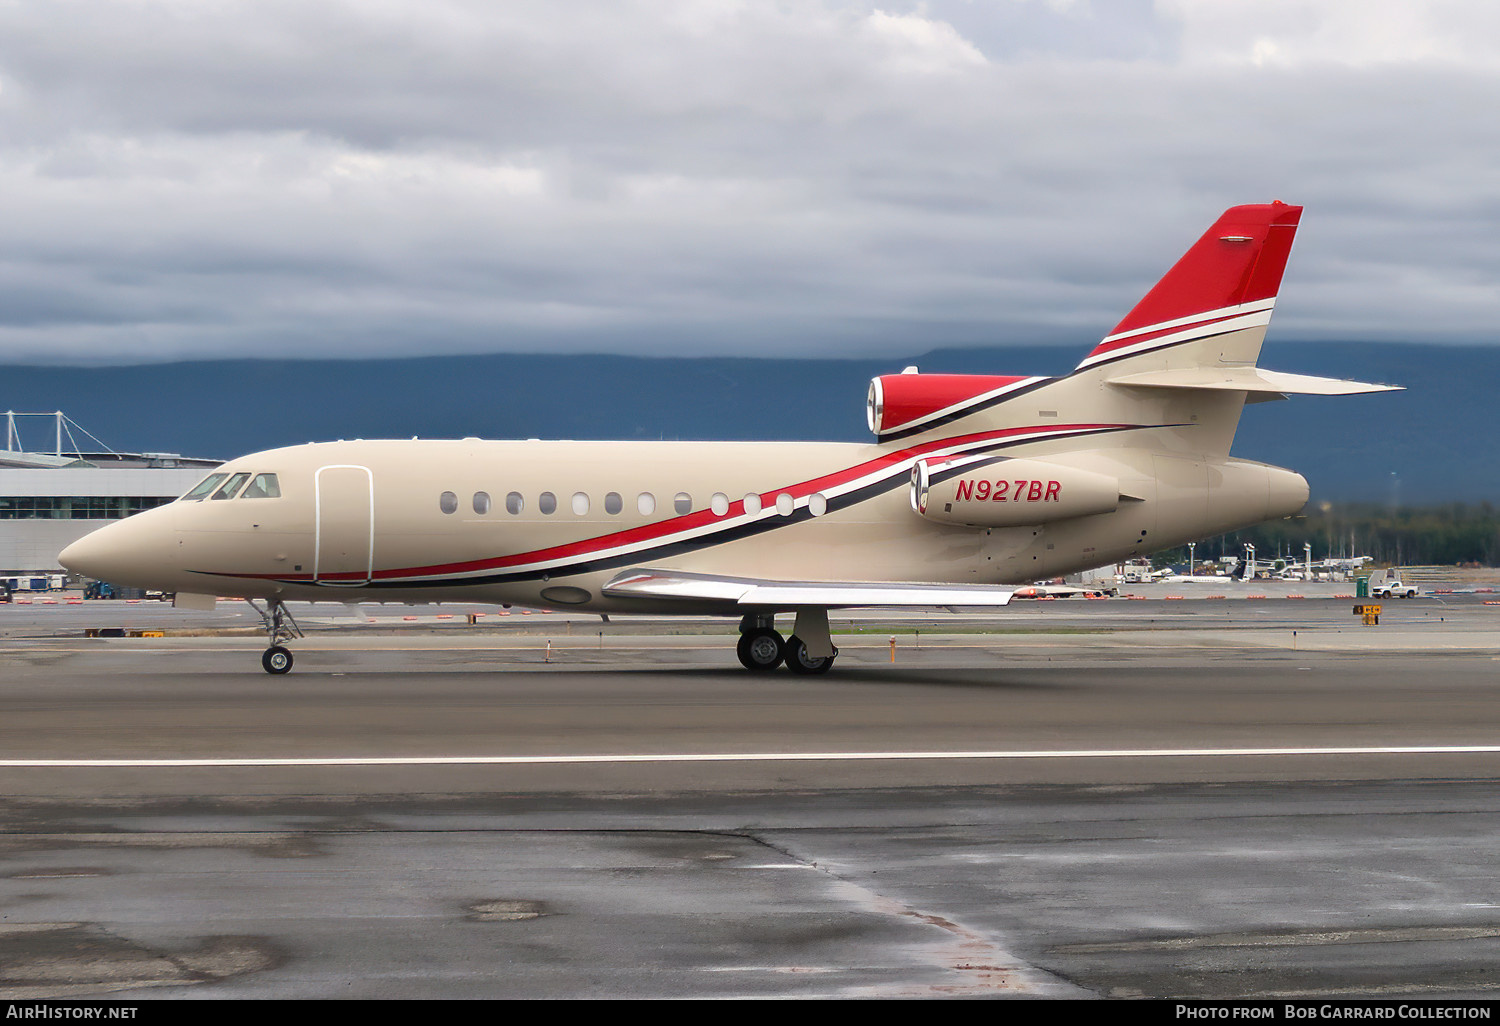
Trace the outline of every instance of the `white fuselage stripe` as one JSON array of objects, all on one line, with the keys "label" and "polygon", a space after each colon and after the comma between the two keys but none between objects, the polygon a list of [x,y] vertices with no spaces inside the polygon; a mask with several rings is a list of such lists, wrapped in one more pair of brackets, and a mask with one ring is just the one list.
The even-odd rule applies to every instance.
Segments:
[{"label": "white fuselage stripe", "polygon": [[0,759],[1,768],[196,768],[366,766],[523,765],[751,762],[952,760],[1042,760],[1065,759],[1273,757],[1369,755],[1445,755],[1500,754],[1500,745],[1448,745],[1440,746],[1414,746],[1235,748],[967,751],[695,753],[480,756],[290,758],[77,759]]},{"label": "white fuselage stripe", "polygon": [[[460,582],[468,578],[551,570],[582,562],[611,558],[705,537],[762,521],[782,519],[773,501],[757,513],[726,517],[694,527],[624,544],[581,553],[573,553],[496,568],[482,568],[451,573],[416,574],[400,578],[385,578],[384,581],[419,582],[441,580]],[[920,459],[941,459],[975,449],[986,450],[998,447],[1068,437],[1093,431],[1091,427],[1046,427],[1031,431],[972,439],[910,455],[857,477],[822,490],[821,494],[832,500],[890,478],[910,475],[913,464]],[[794,499],[793,511],[807,506],[813,493],[809,492]],[[798,486],[794,485],[773,491],[794,491]]]},{"label": "white fuselage stripe", "polygon": [[1156,323],[1105,337],[1099,344],[1106,344],[1128,338],[1171,328],[1224,319],[1235,316],[1271,310],[1277,300],[1273,297],[1268,299],[1209,311],[1171,320]]}]

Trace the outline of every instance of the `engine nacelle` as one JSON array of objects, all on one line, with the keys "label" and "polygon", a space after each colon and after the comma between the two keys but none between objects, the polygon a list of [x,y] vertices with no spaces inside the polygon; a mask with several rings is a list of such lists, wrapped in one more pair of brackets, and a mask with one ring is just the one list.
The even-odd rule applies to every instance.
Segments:
[{"label": "engine nacelle", "polygon": [[1020,376],[1005,376],[916,373],[914,368],[901,374],[876,377],[871,381],[867,402],[867,421],[872,432],[882,438],[897,432],[908,433],[931,429],[1040,379]]},{"label": "engine nacelle", "polygon": [[1115,511],[1120,503],[1119,480],[1109,476],[1032,459],[994,459],[960,466],[920,460],[912,466],[911,507],[922,517],[942,523],[976,527],[1009,527],[1035,524]]}]

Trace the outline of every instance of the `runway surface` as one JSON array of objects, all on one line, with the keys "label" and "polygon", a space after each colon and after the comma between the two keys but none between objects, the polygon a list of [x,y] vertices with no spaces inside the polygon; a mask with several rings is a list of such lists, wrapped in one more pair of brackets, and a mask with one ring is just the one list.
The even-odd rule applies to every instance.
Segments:
[{"label": "runway surface", "polygon": [[1500,665],[1500,609],[1476,595],[1385,605],[1381,627],[1361,628],[1347,601],[1046,603],[980,616],[845,620],[835,625],[839,665],[825,678],[740,671],[725,624],[619,622],[541,614],[473,625],[426,611],[308,609],[293,674],[270,678],[232,611],[141,610],[168,638],[82,638],[102,611],[79,607],[0,609],[0,788],[0,997],[541,997],[588,996],[1493,997],[1500,984],[1500,883],[1491,869],[1500,826],[1500,716],[1493,694]]}]

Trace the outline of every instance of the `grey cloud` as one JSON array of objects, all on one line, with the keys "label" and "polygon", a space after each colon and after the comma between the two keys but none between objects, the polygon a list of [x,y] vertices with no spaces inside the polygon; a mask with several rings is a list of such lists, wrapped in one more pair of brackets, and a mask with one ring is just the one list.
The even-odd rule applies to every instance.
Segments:
[{"label": "grey cloud", "polygon": [[1287,336],[1485,340],[1500,310],[1490,229],[1500,202],[1493,174],[1500,137],[1483,127],[1500,98],[1495,71],[1469,65],[1181,63],[1178,23],[1144,4],[943,3],[854,6],[681,3],[92,4],[82,20],[57,5],[0,6],[0,209],[7,257],[0,264],[0,362],[146,361],[198,356],[364,355],[515,350],[872,355],[931,345],[1050,341],[1085,346],[1108,329],[1226,205],[1279,198],[1309,206],[1274,331]]}]

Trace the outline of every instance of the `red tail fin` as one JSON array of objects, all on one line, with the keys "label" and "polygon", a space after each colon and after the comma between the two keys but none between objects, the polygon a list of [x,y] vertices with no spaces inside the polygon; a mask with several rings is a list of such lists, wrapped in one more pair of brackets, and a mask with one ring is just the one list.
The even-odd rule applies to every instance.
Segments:
[{"label": "red tail fin", "polygon": [[1252,314],[1268,317],[1278,291],[1302,208],[1279,203],[1238,206],[1226,211],[1079,366],[1087,366],[1115,356],[1187,340],[1189,333],[1202,334]]}]

